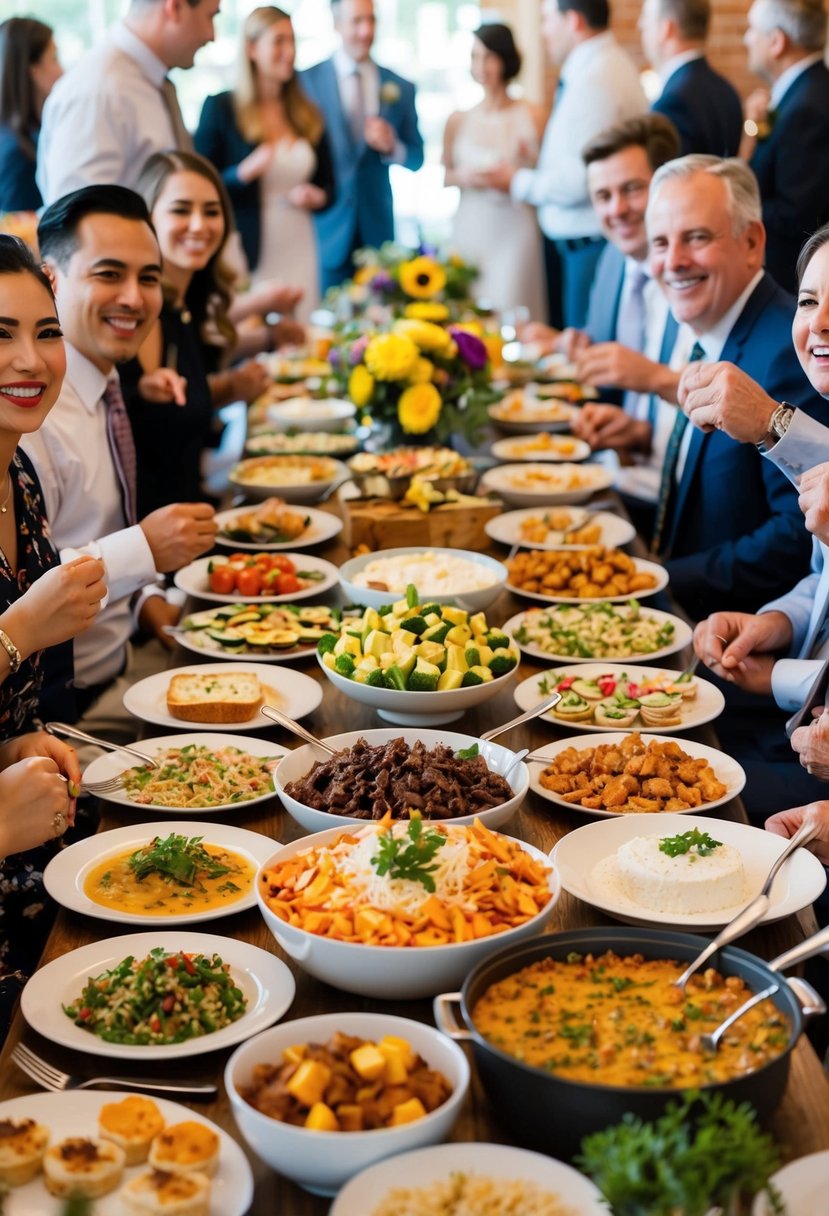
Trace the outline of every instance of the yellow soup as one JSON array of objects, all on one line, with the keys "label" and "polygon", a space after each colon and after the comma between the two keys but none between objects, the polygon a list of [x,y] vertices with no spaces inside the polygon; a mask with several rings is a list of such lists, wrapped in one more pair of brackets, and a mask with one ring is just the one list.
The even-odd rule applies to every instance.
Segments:
[{"label": "yellow soup", "polygon": [[130,850],[109,858],[92,869],[84,882],[84,893],[95,903],[128,914],[166,916],[185,913],[224,909],[239,901],[250,892],[256,869],[247,859],[229,850],[205,843],[204,848],[214,860],[227,868],[227,872],[213,878],[198,872],[192,885],[185,885],[156,871],[138,881],[129,861],[135,850]]},{"label": "yellow soup", "polygon": [[711,1031],[753,993],[739,977],[724,978],[711,968],[690,978],[684,995],[673,984],[686,965],[670,960],[646,960],[640,955],[622,958],[609,951],[599,957],[572,954],[562,961],[545,958],[490,986],[472,1009],[473,1023],[487,1041],[522,1062],[571,1080],[607,1086],[688,1088],[717,1083],[755,1071],[785,1050],[791,1031],[786,1017],[767,999],[749,1011],[722,1037],[716,1056],[703,1051],[700,1035]]}]

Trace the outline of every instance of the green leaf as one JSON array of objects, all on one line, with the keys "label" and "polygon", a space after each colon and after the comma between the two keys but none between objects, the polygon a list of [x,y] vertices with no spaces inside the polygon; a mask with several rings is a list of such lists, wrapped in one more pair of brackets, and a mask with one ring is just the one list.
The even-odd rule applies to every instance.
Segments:
[{"label": "green leaf", "polygon": [[686,854],[693,850],[700,856],[705,857],[711,855],[717,847],[721,847],[722,842],[714,839],[706,832],[702,832],[697,828],[671,837],[660,838],[659,849],[668,856],[674,857]]},{"label": "green leaf", "polygon": [[446,837],[432,829],[424,833],[422,820],[418,814],[412,817],[407,827],[406,837],[394,836],[391,831],[385,833],[379,838],[377,854],[370,859],[372,865],[376,867],[378,876],[388,875],[392,879],[398,878],[421,883],[427,891],[434,892],[436,888],[432,875],[438,868],[436,864],[431,864],[437,852],[445,843]]},{"label": "green leaf", "polygon": [[479,747],[477,743],[476,743],[467,748],[458,750],[455,754],[458,759],[466,760],[476,758],[479,754]]}]

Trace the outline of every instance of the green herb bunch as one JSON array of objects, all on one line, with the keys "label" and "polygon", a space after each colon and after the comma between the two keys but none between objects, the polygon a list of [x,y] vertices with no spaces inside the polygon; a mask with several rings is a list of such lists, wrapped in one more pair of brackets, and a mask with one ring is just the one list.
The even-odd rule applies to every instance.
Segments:
[{"label": "green herb bunch", "polygon": [[390,830],[379,838],[377,854],[371,858],[371,864],[376,867],[378,876],[388,875],[393,879],[405,879],[421,883],[427,891],[434,892],[436,888],[432,875],[439,867],[432,862],[438,851],[444,845],[446,837],[433,829],[424,832],[421,817],[417,815],[410,818],[405,837],[395,837]]},{"label": "green herb bunch", "polygon": [[660,851],[672,857],[689,853],[693,848],[698,855],[703,857],[711,855],[717,847],[721,846],[722,842],[714,839],[706,832],[702,832],[697,828],[690,830],[672,837],[661,838],[659,844]]}]

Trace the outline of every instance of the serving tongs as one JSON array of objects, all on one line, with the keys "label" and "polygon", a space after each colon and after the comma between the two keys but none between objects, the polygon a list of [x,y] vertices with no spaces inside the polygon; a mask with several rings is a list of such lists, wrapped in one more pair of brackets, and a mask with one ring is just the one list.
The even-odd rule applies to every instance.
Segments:
[{"label": "serving tongs", "polygon": [[[829,926],[825,928],[777,957],[767,964],[770,971],[780,972],[829,949]],[[773,983],[750,997],[711,1032],[703,1034],[700,1041],[704,1051],[715,1054],[724,1033],[749,1010],[777,993],[780,985]],[[796,992],[800,1001],[804,1017],[826,1013],[827,1008],[824,1001],[806,981],[793,976],[787,982]]]},{"label": "serving tongs", "polygon": [[771,867],[761,890],[721,931],[689,965],[679,978],[672,983],[683,992],[689,979],[717,950],[735,940],[756,926],[766,914],[770,905],[770,891],[774,880],[782,866],[792,853],[813,839],[818,833],[817,823],[805,822],[789,841]]},{"label": "serving tongs", "polygon": [[260,707],[260,712],[266,717],[311,745],[317,747],[332,756],[337,755],[337,750],[325,742],[319,739],[295,721],[272,706],[266,704]]}]

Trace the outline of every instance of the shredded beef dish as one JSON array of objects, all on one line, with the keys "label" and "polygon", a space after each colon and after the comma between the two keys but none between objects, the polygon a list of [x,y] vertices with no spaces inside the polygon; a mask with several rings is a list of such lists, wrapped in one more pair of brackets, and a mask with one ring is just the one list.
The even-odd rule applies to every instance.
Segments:
[{"label": "shredded beef dish", "polygon": [[458,758],[450,748],[440,744],[430,749],[418,741],[410,748],[402,737],[380,745],[371,745],[362,739],[325,762],[318,762],[302,779],[289,782],[284,789],[295,800],[315,809],[338,815],[377,821],[390,811],[394,818],[407,819],[411,810],[418,811],[424,820],[450,819],[476,814],[501,804],[514,796],[506,779],[489,769],[484,758],[480,755],[467,759]]}]

